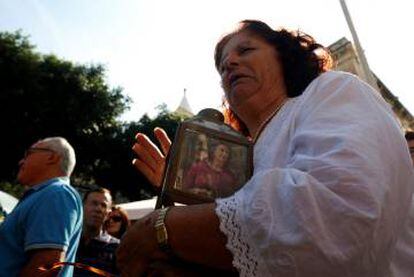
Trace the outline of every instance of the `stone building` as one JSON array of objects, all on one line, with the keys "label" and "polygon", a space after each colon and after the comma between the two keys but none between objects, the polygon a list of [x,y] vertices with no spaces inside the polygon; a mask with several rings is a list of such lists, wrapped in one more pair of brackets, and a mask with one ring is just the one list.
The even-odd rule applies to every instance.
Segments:
[{"label": "stone building", "polygon": [[[328,47],[334,59],[334,63],[335,65],[334,69],[349,72],[359,76],[363,76],[362,71],[362,67],[360,63],[355,50],[351,42],[344,38],[340,39]],[[377,85],[383,98],[391,105],[394,112],[399,119],[405,131],[406,130],[414,130],[414,118],[398,99],[396,96],[391,93],[391,92],[379,78],[373,73],[374,77],[377,82]]]}]

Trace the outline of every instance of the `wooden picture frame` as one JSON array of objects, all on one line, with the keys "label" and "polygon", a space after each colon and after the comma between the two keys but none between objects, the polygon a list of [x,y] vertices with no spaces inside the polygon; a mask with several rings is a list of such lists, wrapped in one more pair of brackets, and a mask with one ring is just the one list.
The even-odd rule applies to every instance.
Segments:
[{"label": "wooden picture frame", "polygon": [[166,172],[164,176],[162,192],[156,207],[167,206],[177,202],[186,205],[212,202],[217,198],[230,196],[247,182],[252,174],[252,154],[253,150],[251,142],[241,134],[222,122],[221,117],[216,110],[209,109],[201,112],[195,117],[180,124],[175,137],[167,162]]}]

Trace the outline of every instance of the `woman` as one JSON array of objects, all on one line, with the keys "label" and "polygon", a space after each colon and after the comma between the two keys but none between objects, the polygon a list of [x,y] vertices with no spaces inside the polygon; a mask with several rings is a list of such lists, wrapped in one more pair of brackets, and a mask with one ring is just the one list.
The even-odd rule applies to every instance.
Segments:
[{"label": "woman", "polygon": [[110,214],[109,213],[108,218],[105,222],[104,225],[104,230],[106,230],[108,234],[119,239],[121,239],[121,238],[126,231],[130,225],[130,221],[127,214],[126,213],[121,207],[112,207]]},{"label": "woman", "polygon": [[213,147],[212,148],[210,158],[199,161],[192,165],[186,174],[184,181],[183,189],[192,191],[194,193],[204,195],[210,197],[222,197],[229,196],[236,186],[236,179],[234,175],[227,167],[228,162],[230,158],[230,149],[226,144],[220,143]]},{"label": "woman", "polygon": [[[390,276],[394,262],[390,263],[398,236],[404,227],[412,192],[413,176],[408,150],[398,124],[390,108],[374,90],[353,75],[329,71],[330,59],[326,50],[309,36],[299,32],[290,32],[283,29],[274,31],[261,21],[242,21],[239,28],[222,38],[216,48],[215,60],[229,108],[228,117],[232,124],[251,137],[254,144],[254,172],[252,178],[233,196],[217,200],[216,203],[182,207],[173,207],[168,210],[157,210],[133,226],[122,241],[118,253],[118,264],[123,272],[141,274],[148,271],[153,260],[168,259],[165,248],[182,260],[223,270],[236,269],[241,276]],[[138,156],[134,163],[156,186],[160,184],[166,157],[143,135],[138,133],[134,151]],[[164,154],[169,150],[169,139],[158,128],[155,133],[161,144]],[[155,239],[160,229],[153,227],[155,223],[165,228],[168,240]],[[406,262],[406,270],[412,266]]]}]

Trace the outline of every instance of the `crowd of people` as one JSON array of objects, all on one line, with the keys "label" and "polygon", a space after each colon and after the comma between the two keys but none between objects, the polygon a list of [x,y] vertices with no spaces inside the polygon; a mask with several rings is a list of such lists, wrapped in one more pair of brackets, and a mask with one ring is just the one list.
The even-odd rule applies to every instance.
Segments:
[{"label": "crowd of people", "polygon": [[[216,46],[214,60],[224,89],[226,122],[248,137],[254,145],[254,172],[249,181],[234,194],[205,204],[165,207],[154,211],[131,226],[124,211],[113,206],[111,193],[102,187],[86,192],[82,201],[69,179],[75,164],[74,150],[65,139],[56,137],[40,140],[29,147],[20,163],[18,181],[28,188],[17,206],[0,227],[0,276],[38,276],[55,266],[62,276],[90,276],[100,272],[125,276],[318,276],[405,277],[414,276],[414,205],[412,194],[414,190],[413,149],[414,134],[407,132],[406,139],[390,107],[373,88],[351,74],[331,71],[332,60],[327,50],[307,34],[280,29],[274,30],[261,21],[245,20],[232,32],[222,37]],[[137,134],[133,150],[137,157],[133,163],[156,188],[161,185],[171,141],[161,128],[154,131],[161,150],[143,134]],[[221,147],[220,162],[221,167],[228,158],[225,147]],[[198,182],[205,187],[205,177],[196,177],[188,187]],[[213,181],[216,187],[229,178],[217,176]],[[206,164],[198,164],[197,171],[206,171]]]},{"label": "crowd of people", "polygon": [[79,193],[70,185],[69,178],[74,168],[76,162],[75,151],[65,138],[58,137],[52,137],[38,141],[28,148],[19,164],[18,182],[28,188],[22,198],[11,214],[7,216],[0,228],[0,276],[38,276],[51,270],[51,274],[61,271],[59,276],[95,276],[96,270],[111,274],[119,274],[116,265],[115,252],[119,244],[119,240],[126,231],[130,224],[127,214],[120,208],[112,205],[112,198],[109,190],[99,187],[85,193],[81,202]]}]

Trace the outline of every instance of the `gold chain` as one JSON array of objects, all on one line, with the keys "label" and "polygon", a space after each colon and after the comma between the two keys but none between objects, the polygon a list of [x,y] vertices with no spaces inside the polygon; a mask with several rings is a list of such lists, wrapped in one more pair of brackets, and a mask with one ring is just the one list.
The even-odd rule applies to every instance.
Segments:
[{"label": "gold chain", "polygon": [[287,99],[284,99],[275,109],[259,126],[259,127],[256,132],[252,137],[253,143],[256,143],[257,140],[263,130],[269,122],[279,111],[283,106],[286,103]]}]

